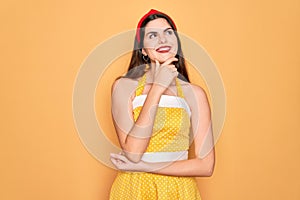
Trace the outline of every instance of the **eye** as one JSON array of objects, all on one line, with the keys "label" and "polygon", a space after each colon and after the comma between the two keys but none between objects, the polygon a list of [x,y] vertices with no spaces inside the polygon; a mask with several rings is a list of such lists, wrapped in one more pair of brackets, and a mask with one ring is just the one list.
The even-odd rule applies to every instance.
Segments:
[{"label": "eye", "polygon": [[157,36],[157,34],[156,33],[152,33],[150,34],[149,35],[150,40],[151,39]]},{"label": "eye", "polygon": [[173,34],[173,30],[171,29],[170,29],[165,32],[169,35],[172,35]]}]

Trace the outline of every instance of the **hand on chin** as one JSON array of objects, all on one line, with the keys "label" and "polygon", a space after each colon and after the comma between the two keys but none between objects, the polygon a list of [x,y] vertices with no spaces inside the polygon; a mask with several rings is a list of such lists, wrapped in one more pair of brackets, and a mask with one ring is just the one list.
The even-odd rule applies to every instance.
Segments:
[{"label": "hand on chin", "polygon": [[161,65],[163,63],[170,58],[175,57],[175,55],[173,54],[169,54],[164,56],[159,56],[157,59]]}]

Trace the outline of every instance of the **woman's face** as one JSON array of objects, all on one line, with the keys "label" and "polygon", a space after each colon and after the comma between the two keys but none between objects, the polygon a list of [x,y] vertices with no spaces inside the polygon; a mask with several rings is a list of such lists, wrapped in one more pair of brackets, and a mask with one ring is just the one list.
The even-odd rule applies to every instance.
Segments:
[{"label": "woman's face", "polygon": [[173,30],[167,20],[163,18],[160,18],[149,21],[145,27],[144,44],[144,47],[141,52],[145,55],[148,55],[152,63],[155,63],[155,60],[157,60],[161,63],[165,62],[168,58],[175,57],[177,53],[178,49],[178,45],[177,38]]}]

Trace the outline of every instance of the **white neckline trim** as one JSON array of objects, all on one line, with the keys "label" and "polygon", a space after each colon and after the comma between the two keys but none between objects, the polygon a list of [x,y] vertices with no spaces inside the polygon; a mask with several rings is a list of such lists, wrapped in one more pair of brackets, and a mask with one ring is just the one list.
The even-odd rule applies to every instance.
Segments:
[{"label": "white neckline trim", "polygon": [[[164,95],[162,95],[159,102],[159,107],[164,107],[173,108],[171,107],[178,108],[184,108],[188,113],[190,117],[191,115],[191,111],[187,103],[184,98],[176,96]],[[141,94],[143,95],[136,96],[132,102],[133,108],[134,109],[137,107],[143,106],[147,96],[147,94]]]}]

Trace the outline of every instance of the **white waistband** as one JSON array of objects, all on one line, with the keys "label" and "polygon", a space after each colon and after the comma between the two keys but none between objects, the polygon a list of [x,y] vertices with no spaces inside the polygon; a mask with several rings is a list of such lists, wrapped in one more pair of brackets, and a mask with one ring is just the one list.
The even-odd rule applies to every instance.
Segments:
[{"label": "white waistband", "polygon": [[176,152],[145,152],[143,155],[141,160],[147,162],[167,162],[180,160],[184,160],[188,159],[188,151],[180,151]]}]

